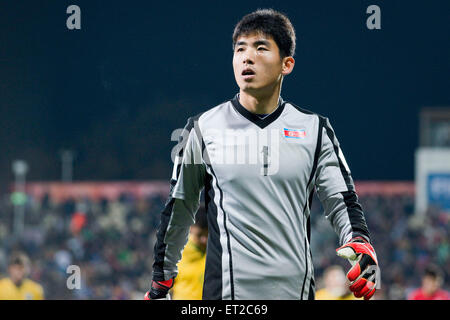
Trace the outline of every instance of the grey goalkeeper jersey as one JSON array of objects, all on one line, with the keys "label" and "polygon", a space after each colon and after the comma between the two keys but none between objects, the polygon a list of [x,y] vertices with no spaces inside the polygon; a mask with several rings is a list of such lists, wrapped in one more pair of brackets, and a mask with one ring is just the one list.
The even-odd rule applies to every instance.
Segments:
[{"label": "grey goalkeeper jersey", "polygon": [[204,190],[209,230],[203,295],[203,299],[314,299],[314,274],[309,240],[310,236],[310,206],[314,191],[324,206],[326,218],[330,221],[342,244],[356,236],[370,238],[362,209],[359,203],[349,169],[332,127],[326,118],[279,99],[278,107],[274,112],[264,117],[251,113],[239,103],[239,94],[231,100],[223,103],[195,117],[190,118],[180,138],[172,176],[170,196],[162,213],[154,251],[153,280],[167,280],[177,275],[177,266],[188,238],[189,228],[194,221],[200,202],[200,193]]}]

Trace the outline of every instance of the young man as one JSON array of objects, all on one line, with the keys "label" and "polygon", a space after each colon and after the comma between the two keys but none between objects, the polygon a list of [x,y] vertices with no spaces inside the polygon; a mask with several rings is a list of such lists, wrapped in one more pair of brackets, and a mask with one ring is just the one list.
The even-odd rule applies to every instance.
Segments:
[{"label": "young man", "polygon": [[441,288],[444,281],[444,277],[440,269],[437,266],[431,265],[426,268],[423,276],[422,277],[422,283],[421,287],[415,290],[408,295],[408,300],[449,300],[450,296],[448,292]]},{"label": "young man", "polygon": [[313,299],[315,287],[309,240],[310,232],[309,214],[314,189],[323,203],[327,216],[340,238],[339,255],[351,259],[354,265],[348,274],[351,284],[350,289],[359,297],[371,298],[375,290],[376,255],[370,243],[370,236],[348,167],[328,119],[300,108],[280,97],[282,81],[294,69],[295,31],[287,17],[273,10],[259,10],[245,16],[236,26],[233,35],[233,69],[240,91],[234,98],[188,120],[180,142],[182,146],[175,161],[171,184],[171,193],[162,214],[156,242],[151,290],[146,294],[146,299],[164,299],[177,274],[177,266],[199,203],[200,193],[204,187],[209,229],[203,299]]},{"label": "young man", "polygon": [[0,300],[44,300],[44,292],[41,285],[27,278],[29,273],[30,263],[28,258],[24,253],[18,252],[12,254],[9,263],[8,269],[9,277],[0,280]]},{"label": "young man", "polygon": [[345,273],[343,269],[340,265],[332,265],[325,270],[322,281],[323,281],[323,288],[317,291],[315,297],[316,300],[355,300],[357,299],[348,289],[347,281]]}]

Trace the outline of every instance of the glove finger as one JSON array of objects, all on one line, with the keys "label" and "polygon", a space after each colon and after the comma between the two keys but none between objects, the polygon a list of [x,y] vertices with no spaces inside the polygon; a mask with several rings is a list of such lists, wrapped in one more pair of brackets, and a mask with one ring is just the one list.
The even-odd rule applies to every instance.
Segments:
[{"label": "glove finger", "polygon": [[351,268],[347,274],[347,277],[349,281],[355,281],[363,272],[369,265],[374,265],[375,263],[371,257],[369,255],[365,254],[361,254],[361,256],[357,263]]},{"label": "glove finger", "polygon": [[375,286],[369,293],[364,296],[364,300],[368,300],[371,299],[374,294],[376,290]]},{"label": "glove finger", "polygon": [[358,291],[354,292],[354,295],[359,298],[366,295],[370,292],[375,288],[375,282],[374,284],[371,280],[365,282],[367,283]]},{"label": "glove finger", "polygon": [[361,266],[358,260],[357,264],[356,262],[353,267],[348,271],[347,275],[347,279],[352,282],[356,280],[360,276],[363,269],[361,269]]},{"label": "glove finger", "polygon": [[353,293],[356,298],[361,298],[363,295],[361,291],[362,290],[354,292]]},{"label": "glove finger", "polygon": [[369,292],[369,289],[366,284],[361,290],[354,292],[355,297],[360,298],[362,297]]},{"label": "glove finger", "polygon": [[350,285],[349,289],[353,292],[357,292],[359,291],[366,285],[367,281],[365,278],[360,278]]},{"label": "glove finger", "polygon": [[367,298],[369,299],[374,294],[376,287],[376,275],[374,272],[367,280],[367,286],[369,290],[369,292],[365,294],[365,298],[368,294],[372,294]]}]

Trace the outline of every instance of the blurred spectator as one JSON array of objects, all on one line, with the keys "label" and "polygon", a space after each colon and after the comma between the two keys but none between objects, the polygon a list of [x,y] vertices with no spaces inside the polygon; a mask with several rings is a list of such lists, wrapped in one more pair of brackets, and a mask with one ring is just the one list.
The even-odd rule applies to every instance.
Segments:
[{"label": "blurred spectator", "polygon": [[0,300],[40,300],[44,299],[44,294],[42,286],[35,282],[27,278],[30,272],[30,263],[28,258],[24,253],[19,252],[12,254],[8,268],[9,277],[0,280]]},{"label": "blurred spectator", "polygon": [[176,277],[172,291],[172,299],[177,300],[201,300],[202,298],[204,274],[206,258],[206,249],[208,234],[208,227],[205,209],[202,205],[196,215],[196,220],[195,224],[191,226],[190,231],[189,239],[184,249],[181,260],[178,265],[178,276]]},{"label": "blurred spectator", "polygon": [[[373,194],[359,197],[363,208],[371,234],[373,244],[377,253],[381,275],[381,284],[374,297],[378,299],[399,300],[407,299],[407,294],[411,289],[420,285],[421,275],[428,264],[433,263],[443,268],[444,279],[443,286],[446,287],[445,274],[449,275],[450,269],[448,246],[448,228],[450,215],[435,208],[431,208],[426,212],[424,220],[419,223],[413,223],[414,203],[414,197],[409,195],[385,195]],[[325,217],[319,201],[315,197],[311,209],[311,247],[316,276],[322,275],[328,266],[337,264],[342,266],[344,270],[348,270],[348,262],[336,256],[335,249],[339,246],[338,239]]]},{"label": "blurred spectator", "polygon": [[348,281],[345,273],[342,267],[338,265],[334,265],[327,268],[324,273],[323,278],[323,288],[318,290],[315,297],[316,300],[356,300],[357,298],[349,291],[348,286]]},{"label": "blurred spectator", "polygon": [[415,290],[409,295],[408,300],[449,300],[449,293],[441,288],[443,281],[443,277],[440,270],[436,266],[430,265],[426,269],[424,274],[422,278],[422,283],[421,287]]},{"label": "blurred spectator", "polygon": [[[159,196],[137,199],[123,195],[116,200],[101,199],[97,202],[86,198],[80,199],[69,199],[61,203],[54,203],[51,196],[47,194],[40,203],[32,197],[25,213],[25,230],[20,240],[12,236],[13,208],[8,197],[0,198],[0,209],[2,216],[0,223],[0,241],[3,245],[0,249],[0,275],[6,275],[8,266],[2,263],[14,250],[19,249],[27,253],[36,264],[29,278],[44,285],[47,299],[129,299],[143,296],[148,285],[152,270],[153,248],[159,216],[165,199]],[[65,284],[69,275],[66,271],[70,264],[79,266],[81,270],[81,289],[69,290]]]},{"label": "blurred spectator", "polygon": [[[151,279],[154,245],[161,212],[166,199],[158,195],[137,199],[125,194],[114,200],[103,199],[96,201],[87,198],[67,200],[56,204],[49,194],[39,200],[30,198],[25,215],[25,228],[21,239],[13,238],[12,233],[14,211],[9,196],[0,196],[0,211],[2,215],[0,222],[0,276],[9,276],[7,261],[14,251],[21,250],[29,256],[34,265],[28,278],[44,286],[47,299],[142,299]],[[407,195],[365,195],[360,198],[378,257],[381,271],[381,287],[374,297],[385,299],[406,299],[409,292],[421,285],[421,276],[429,264],[435,264],[442,269],[442,288],[448,291],[448,283],[444,282],[450,271],[449,234],[450,215],[435,208],[430,208],[423,221],[412,223],[414,208],[414,197]],[[338,265],[348,270],[348,262],[336,256],[335,250],[338,246],[338,239],[324,215],[319,201],[315,197],[311,210],[311,249],[314,262],[316,279],[321,279],[328,267]],[[81,289],[69,290],[66,285],[67,278],[66,267],[71,264],[79,266],[81,270]],[[85,216],[80,225],[72,222],[77,211]]]},{"label": "blurred spectator", "polygon": [[72,216],[71,220],[70,225],[71,232],[75,235],[78,235],[86,223],[86,214],[83,212],[75,212]]}]

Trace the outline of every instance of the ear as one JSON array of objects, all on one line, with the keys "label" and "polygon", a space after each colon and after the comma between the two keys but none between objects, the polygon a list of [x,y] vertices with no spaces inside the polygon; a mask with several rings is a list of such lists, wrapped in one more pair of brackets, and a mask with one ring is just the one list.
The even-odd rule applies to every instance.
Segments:
[{"label": "ear", "polygon": [[295,63],[295,61],[293,57],[292,56],[288,56],[288,57],[283,58],[282,65],[282,75],[285,76],[291,73],[293,70]]}]

